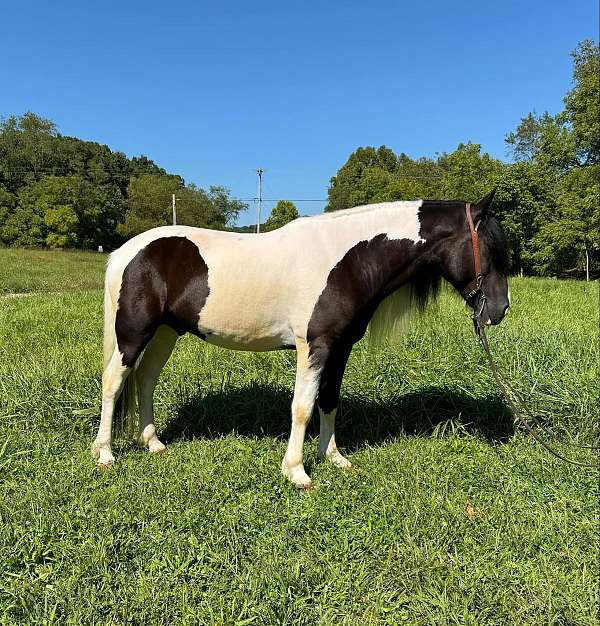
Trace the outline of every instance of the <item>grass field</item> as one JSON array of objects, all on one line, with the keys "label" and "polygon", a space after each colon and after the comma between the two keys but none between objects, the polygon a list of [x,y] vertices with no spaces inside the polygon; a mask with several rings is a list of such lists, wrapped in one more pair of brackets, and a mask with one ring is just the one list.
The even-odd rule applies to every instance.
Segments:
[{"label": "grass field", "polygon": [[107,256],[96,252],[78,251],[65,252],[56,250],[27,250],[0,248],[0,296],[19,293],[47,293],[99,289],[102,285],[104,268]]},{"label": "grass field", "polygon": [[[316,418],[306,447],[307,465],[317,488],[301,494],[279,474],[287,434],[294,372],[294,353],[257,354],[222,351],[191,337],[182,338],[157,387],[157,422],[169,451],[156,457],[123,440],[116,442],[117,465],[102,472],[88,453],[98,420],[100,389],[102,256],[0,251],[0,292],[45,291],[29,298],[0,298],[0,624],[152,625],[157,624],[338,624],[597,625],[598,609],[598,472],[567,465],[550,456],[525,434],[515,432],[475,341],[465,307],[446,290],[437,305],[416,322],[399,345],[372,355],[359,343],[352,355],[344,385],[337,440],[357,469],[347,474],[316,460]],[[597,432],[598,285],[550,280],[514,279],[511,284],[513,306],[504,323],[489,334],[500,367],[565,440],[592,443]],[[579,459],[593,460],[593,454],[576,453]]]}]

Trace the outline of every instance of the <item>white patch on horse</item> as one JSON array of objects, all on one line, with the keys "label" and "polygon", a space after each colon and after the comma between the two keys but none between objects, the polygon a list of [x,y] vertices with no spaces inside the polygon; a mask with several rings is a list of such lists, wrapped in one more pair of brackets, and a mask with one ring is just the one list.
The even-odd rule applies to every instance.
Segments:
[{"label": "white patch on horse", "polygon": [[338,451],[335,439],[335,420],[337,409],[333,409],[330,413],[325,413],[319,406],[320,422],[320,427],[318,449],[319,456],[323,459],[327,458],[335,465],[342,469],[350,469],[353,465]]},{"label": "white patch on horse", "polygon": [[292,407],[292,426],[287,448],[282,464],[282,473],[299,488],[307,489],[311,487],[311,479],[306,473],[303,464],[303,447],[306,429],[311,417],[320,382],[321,370],[311,367],[309,355],[309,346],[305,341],[299,340],[297,346],[297,365],[295,386]]}]

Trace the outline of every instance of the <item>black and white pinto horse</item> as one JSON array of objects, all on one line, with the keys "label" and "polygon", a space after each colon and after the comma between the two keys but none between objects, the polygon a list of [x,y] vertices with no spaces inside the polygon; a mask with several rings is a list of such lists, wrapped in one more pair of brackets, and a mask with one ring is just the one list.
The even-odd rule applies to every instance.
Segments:
[{"label": "black and white pinto horse", "polygon": [[[152,397],[158,377],[180,335],[190,332],[215,345],[238,350],[263,351],[294,348],[297,353],[297,372],[293,399],[291,432],[281,471],[298,487],[309,488],[311,481],[303,466],[303,446],[305,431],[316,401],[320,415],[319,454],[339,467],[350,468],[350,463],[336,448],[334,425],[343,374],[353,345],[363,337],[370,322],[374,331],[413,308],[422,308],[429,295],[435,295],[441,277],[449,281],[471,306],[479,306],[469,299],[474,280],[473,249],[463,201],[402,201],[370,205],[296,220],[277,230],[258,235],[216,231],[184,226],[159,227],[134,237],[109,257],[105,282],[104,363],[100,428],[91,450],[101,467],[112,463],[111,434],[116,402],[121,394],[135,398],[139,407],[138,441],[154,453],[165,448],[155,432]],[[492,194],[472,206],[472,218],[478,225],[484,281],[483,319],[489,324],[499,324],[510,304],[506,277],[507,253],[505,238],[497,221],[488,214]],[[136,406],[124,401],[124,410],[134,411]]]}]

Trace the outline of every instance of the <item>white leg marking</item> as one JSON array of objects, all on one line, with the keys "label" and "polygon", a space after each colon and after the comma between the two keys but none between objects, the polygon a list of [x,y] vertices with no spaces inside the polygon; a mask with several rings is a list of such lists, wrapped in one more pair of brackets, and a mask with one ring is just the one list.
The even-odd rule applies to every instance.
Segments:
[{"label": "white leg marking", "polygon": [[173,349],[178,336],[174,330],[167,326],[161,325],[149,343],[135,372],[137,382],[140,417],[138,439],[139,443],[148,447],[149,451],[155,453],[164,451],[166,447],[157,437],[154,422],[153,399],[154,392],[158,378]]},{"label": "white leg marking", "polygon": [[337,409],[327,414],[322,411],[319,406],[320,420],[319,449],[319,456],[330,460],[333,464],[342,469],[350,469],[353,465],[338,451],[335,440],[335,420]]},{"label": "white leg marking", "polygon": [[311,417],[318,388],[320,376],[320,372],[310,368],[308,360],[308,347],[305,341],[299,342],[297,344],[297,366],[296,379],[292,409],[292,424],[290,437],[285,455],[282,464],[282,471],[286,477],[292,481],[298,488],[309,489],[312,484],[310,477],[306,474],[303,464],[303,445],[307,425]]},{"label": "white leg marking", "polygon": [[111,450],[112,425],[115,403],[126,379],[130,369],[122,365],[121,355],[116,347],[106,368],[103,373],[102,382],[102,406],[100,423],[98,432],[95,440],[92,445],[92,456],[97,459],[99,466],[104,467],[112,464],[115,460]]}]

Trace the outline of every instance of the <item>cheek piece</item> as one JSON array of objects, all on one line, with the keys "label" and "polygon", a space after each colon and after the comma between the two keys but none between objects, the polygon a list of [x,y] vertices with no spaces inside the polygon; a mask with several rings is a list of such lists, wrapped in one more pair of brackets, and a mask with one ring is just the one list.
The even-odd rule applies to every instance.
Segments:
[{"label": "cheek piece", "polygon": [[467,301],[473,305],[473,321],[476,333],[479,335],[483,326],[481,318],[486,300],[486,296],[482,289],[483,281],[483,276],[481,270],[481,260],[478,233],[478,228],[481,222],[479,221],[474,225],[471,212],[471,204],[466,202],[465,209],[467,222],[469,226],[472,244],[475,276],[463,291],[463,295]]}]

